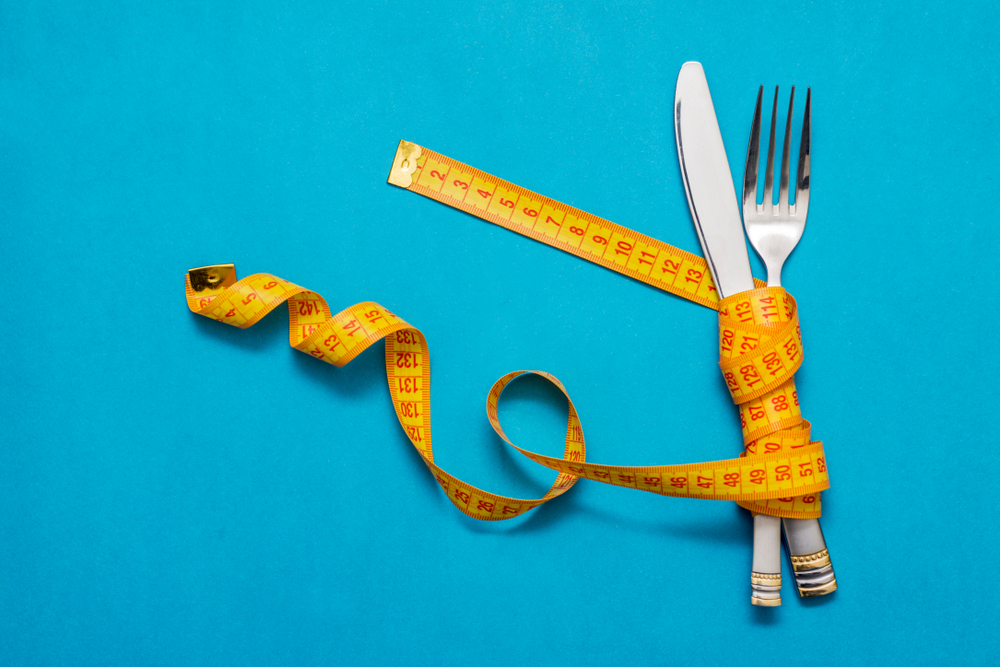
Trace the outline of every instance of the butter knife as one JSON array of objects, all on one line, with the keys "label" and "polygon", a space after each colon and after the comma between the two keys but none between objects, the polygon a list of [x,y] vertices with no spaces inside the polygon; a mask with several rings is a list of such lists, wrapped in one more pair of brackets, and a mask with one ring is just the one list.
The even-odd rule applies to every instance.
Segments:
[{"label": "butter knife", "polygon": [[[703,67],[699,62],[687,62],[681,68],[676,85],[674,113],[676,139],[681,172],[693,221],[720,298],[755,289],[749,260],[743,226],[733,180]],[[752,604],[763,606],[780,606],[781,568],[781,519],[759,514],[754,517],[754,538],[751,580]]]}]

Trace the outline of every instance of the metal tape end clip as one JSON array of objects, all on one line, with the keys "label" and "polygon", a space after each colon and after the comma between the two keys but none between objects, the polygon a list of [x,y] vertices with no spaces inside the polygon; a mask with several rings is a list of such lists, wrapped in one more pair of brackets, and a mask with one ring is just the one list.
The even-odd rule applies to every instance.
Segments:
[{"label": "metal tape end clip", "polygon": [[398,146],[387,182],[394,185],[404,188],[409,188],[412,183],[412,174],[417,170],[417,160],[421,154],[421,147],[413,143],[403,140],[401,140]]},{"label": "metal tape end clip", "polygon": [[220,292],[236,282],[235,264],[227,264],[213,265],[189,269],[188,276],[192,290],[197,293],[207,292],[211,294]]}]

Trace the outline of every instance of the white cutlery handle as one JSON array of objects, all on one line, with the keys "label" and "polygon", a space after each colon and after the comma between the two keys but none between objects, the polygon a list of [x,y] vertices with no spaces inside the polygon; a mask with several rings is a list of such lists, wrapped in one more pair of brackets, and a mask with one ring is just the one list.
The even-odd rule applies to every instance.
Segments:
[{"label": "white cutlery handle", "polygon": [[754,517],[753,561],[751,579],[752,594],[751,603],[758,606],[779,606],[781,602],[780,594],[781,580],[780,548],[781,538],[781,518],[759,514]]}]

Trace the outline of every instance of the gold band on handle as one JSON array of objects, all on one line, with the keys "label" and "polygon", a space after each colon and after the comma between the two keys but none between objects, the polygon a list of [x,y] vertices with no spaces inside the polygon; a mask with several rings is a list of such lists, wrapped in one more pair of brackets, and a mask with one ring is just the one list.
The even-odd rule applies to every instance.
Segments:
[{"label": "gold band on handle", "polygon": [[815,553],[800,555],[791,555],[790,557],[793,568],[795,572],[801,572],[821,568],[832,564],[829,555],[828,549],[824,549]]},{"label": "gold band on handle", "polygon": [[790,558],[794,574],[797,592],[802,597],[816,597],[829,594],[837,590],[837,583],[831,560],[827,548],[813,553],[796,555],[790,553]]},{"label": "gold band on handle", "polygon": [[751,597],[751,604],[756,606],[769,607],[776,607],[781,606],[781,598],[765,598]]},{"label": "gold band on handle", "polygon": [[769,573],[751,572],[751,586],[752,590],[751,599],[751,604],[756,606],[771,607],[781,606],[780,590],[782,577],[780,573]]},{"label": "gold band on handle", "polygon": [[751,584],[754,585],[766,586],[780,588],[782,584],[782,577],[780,573],[776,574],[771,574],[752,572],[751,575]]},{"label": "gold band on handle", "polygon": [[837,590],[837,582],[835,578],[833,580],[821,586],[809,587],[797,586],[798,593],[802,597],[816,597],[826,595]]}]

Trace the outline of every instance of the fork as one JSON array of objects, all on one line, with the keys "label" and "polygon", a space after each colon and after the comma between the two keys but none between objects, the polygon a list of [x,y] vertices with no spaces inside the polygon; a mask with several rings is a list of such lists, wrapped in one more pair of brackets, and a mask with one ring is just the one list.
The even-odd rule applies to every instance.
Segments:
[{"label": "fork", "polygon": [[[743,219],[748,238],[768,269],[768,286],[781,286],[781,271],[783,264],[802,236],[805,227],[809,201],[811,148],[810,113],[811,90],[807,88],[798,163],[794,204],[789,204],[789,162],[795,87],[791,91],[785,131],[779,186],[778,205],[773,204],[774,151],[779,87],[775,88],[762,204],[756,204],[759,158],[759,146],[763,85],[758,92],[748,149],[743,188]],[[764,606],[780,605],[780,538],[782,525],[799,596],[806,597],[824,595],[837,589],[837,583],[818,519],[781,519],[765,515],[756,515],[754,519],[753,592],[752,603]]]}]

